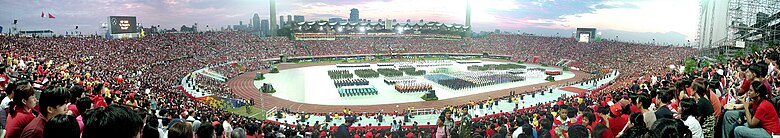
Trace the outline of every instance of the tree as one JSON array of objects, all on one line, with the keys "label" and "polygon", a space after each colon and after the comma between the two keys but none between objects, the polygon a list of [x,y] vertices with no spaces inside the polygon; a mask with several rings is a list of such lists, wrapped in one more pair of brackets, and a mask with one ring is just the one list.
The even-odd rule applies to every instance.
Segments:
[{"label": "tree", "polygon": [[694,69],[695,71],[697,67],[696,63],[697,64],[695,60],[691,58],[689,58],[685,60],[685,65],[684,72],[686,73],[690,73],[694,71]]},{"label": "tree", "polygon": [[725,55],[721,53],[717,55],[716,59],[718,63],[725,63],[726,61]]},{"label": "tree", "polygon": [[748,52],[752,53],[761,51],[760,50],[760,47],[756,44],[754,43],[750,45],[749,49],[750,51]]},{"label": "tree", "polygon": [[741,58],[745,57],[745,53],[744,49],[742,49],[738,50],[735,54],[735,55],[737,58]]}]

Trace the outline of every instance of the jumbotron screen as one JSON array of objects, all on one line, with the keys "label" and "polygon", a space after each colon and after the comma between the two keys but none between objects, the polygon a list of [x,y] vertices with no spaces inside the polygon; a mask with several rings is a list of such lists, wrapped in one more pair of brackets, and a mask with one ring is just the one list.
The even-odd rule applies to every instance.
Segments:
[{"label": "jumbotron screen", "polygon": [[132,33],[137,33],[138,31],[136,21],[136,17],[134,16],[110,16],[109,19],[109,24],[111,32],[111,34]]}]

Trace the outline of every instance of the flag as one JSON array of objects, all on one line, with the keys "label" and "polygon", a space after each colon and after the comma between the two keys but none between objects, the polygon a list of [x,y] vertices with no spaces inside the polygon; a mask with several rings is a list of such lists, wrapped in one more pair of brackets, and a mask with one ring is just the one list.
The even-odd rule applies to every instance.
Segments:
[{"label": "flag", "polygon": [[78,29],[80,27],[76,26],[75,29]]},{"label": "flag", "polygon": [[48,18],[53,19],[55,19],[55,15],[54,17],[50,12],[48,15]]},{"label": "flag", "polygon": [[13,24],[17,24],[18,20],[15,19]]},{"label": "flag", "polygon": [[45,15],[43,11],[42,10],[41,17],[44,18],[45,16]]}]

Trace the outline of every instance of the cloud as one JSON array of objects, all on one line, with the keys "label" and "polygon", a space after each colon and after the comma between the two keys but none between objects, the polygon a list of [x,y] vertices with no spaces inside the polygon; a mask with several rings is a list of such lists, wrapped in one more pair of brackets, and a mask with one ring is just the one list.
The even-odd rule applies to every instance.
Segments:
[{"label": "cloud", "polygon": [[[28,1],[0,0],[6,8],[0,8],[0,25],[9,29],[14,18],[20,20],[19,28],[24,30],[39,29],[51,29],[57,32],[68,31],[75,24],[81,25],[80,30],[87,32],[96,32],[108,15],[135,15],[144,26],[159,25],[165,28],[178,27],[184,24],[190,25],[196,22],[200,24],[208,24],[213,27],[237,24],[241,21],[248,22],[254,13],[258,13],[261,19],[276,18],[288,15],[303,15],[308,20],[326,20],[333,17],[349,18],[349,9],[356,8],[360,10],[360,18],[375,21],[379,19],[416,20],[435,21],[447,23],[465,24],[466,0],[276,0],[277,17],[269,17],[269,0],[96,0],[60,1]],[[479,31],[499,29],[506,30],[549,29],[550,33],[559,30],[572,30],[577,27],[596,27],[602,30],[618,30],[632,32],[648,32],[653,33],[678,32],[690,38],[694,37],[698,10],[698,1],[637,0],[471,0],[472,8],[472,23],[474,30]],[[40,18],[40,11],[51,12],[58,19],[48,20]]]}]

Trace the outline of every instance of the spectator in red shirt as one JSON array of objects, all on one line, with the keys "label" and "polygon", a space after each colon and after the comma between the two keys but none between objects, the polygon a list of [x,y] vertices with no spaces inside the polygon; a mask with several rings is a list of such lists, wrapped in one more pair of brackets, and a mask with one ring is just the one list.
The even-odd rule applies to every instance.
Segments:
[{"label": "spectator in red shirt", "polygon": [[79,138],[81,133],[80,132],[79,127],[77,123],[76,118],[70,115],[61,114],[53,117],[47,122],[44,128],[43,137],[49,138],[53,137],[64,138]]},{"label": "spectator in red shirt", "polygon": [[92,110],[86,115],[84,120],[85,126],[82,134],[82,138],[103,138],[107,137],[118,138],[134,138],[139,136],[143,125],[142,118],[134,111],[127,107],[115,105],[111,105],[106,108],[99,108]]},{"label": "spectator in red shirt", "polygon": [[617,135],[616,131],[617,132],[621,132],[627,122],[627,118],[621,115],[622,109],[622,107],[618,104],[616,104],[610,107],[610,112],[608,120],[607,118],[607,123],[609,128],[613,133],[613,137],[616,137]]},{"label": "spectator in red shirt", "polygon": [[24,129],[21,136],[25,138],[42,138],[43,134],[44,128],[48,120],[57,115],[63,114],[67,114],[67,108],[68,100],[70,96],[67,89],[61,87],[51,88],[52,89],[47,90],[40,94],[40,99],[39,106],[42,110],[40,115],[31,121]]},{"label": "spectator in red shirt", "polygon": [[256,124],[252,123],[250,123],[246,125],[246,138],[256,138],[256,136],[257,132],[256,134],[258,128]]},{"label": "spectator in red shirt", "polygon": [[593,132],[592,135],[593,138],[615,138],[614,135],[610,129],[606,126],[602,124],[598,124],[596,125],[595,125],[592,131]]},{"label": "spectator in red shirt", "polygon": [[72,115],[77,117],[81,115],[81,112],[78,110],[76,102],[82,97],[83,97],[83,93],[85,92],[85,88],[83,86],[75,85],[71,87],[69,91],[71,96],[69,100],[70,101],[70,105],[68,105],[68,111],[70,111]]},{"label": "spectator in red shirt", "polygon": [[13,101],[8,109],[14,109],[9,111],[8,119],[6,127],[6,138],[16,138],[21,137],[22,131],[35,117],[36,111],[32,110],[38,103],[38,99],[36,99],[35,94],[33,87],[28,84],[20,83],[25,85],[19,85],[14,91],[15,96]]},{"label": "spectator in red shirt", "polygon": [[[743,104],[746,116],[748,118],[747,122],[748,126],[739,126],[735,128],[734,133],[735,137],[739,138],[742,137],[772,137],[772,135],[780,134],[780,121],[773,105],[767,99],[769,92],[761,81],[754,81],[751,83],[751,87],[748,94],[750,100]],[[751,108],[754,112],[751,112]]]}]

